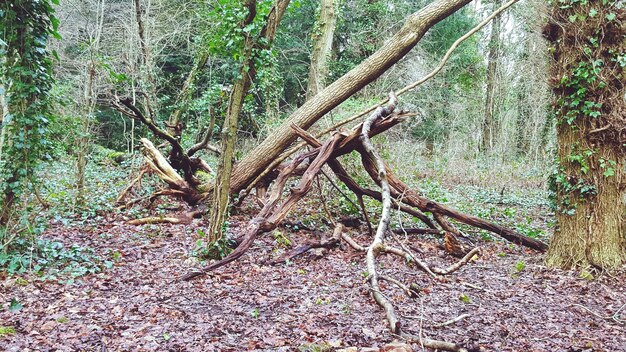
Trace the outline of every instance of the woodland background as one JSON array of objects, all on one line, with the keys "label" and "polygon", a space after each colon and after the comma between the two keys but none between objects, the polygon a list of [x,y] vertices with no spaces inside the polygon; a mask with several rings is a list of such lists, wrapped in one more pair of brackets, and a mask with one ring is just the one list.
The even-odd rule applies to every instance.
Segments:
[{"label": "woodland background", "polygon": [[[567,272],[546,268],[542,254],[508,242],[493,232],[453,219],[449,223],[424,210],[442,228],[420,234],[418,244],[408,245],[410,229],[421,230],[419,218],[392,208],[389,238],[404,255],[382,257],[376,268],[406,283],[406,287],[386,278],[380,287],[359,249],[340,236],[343,230],[360,243],[370,242],[385,213],[379,201],[360,197],[325,166],[292,212],[245,249],[240,261],[188,283],[174,278],[214,264],[241,248],[256,218],[265,211],[276,187],[266,187],[289,166],[286,160],[253,193],[230,194],[221,174],[231,160],[236,167],[308,100],[388,44],[413,12],[435,2],[423,0],[247,0],[67,0],[42,2],[38,12],[52,16],[24,48],[33,48],[33,80],[24,79],[24,97],[43,96],[44,114],[14,114],[4,93],[22,86],[7,79],[20,65],[9,66],[11,55],[0,58],[4,68],[0,90],[3,120],[0,147],[4,199],[0,220],[1,345],[12,351],[40,345],[63,349],[198,350],[281,350],[324,351],[358,347],[463,350],[619,350],[626,347],[623,335],[626,294],[620,282],[621,270],[604,277],[591,262]],[[550,241],[559,212],[557,138],[559,119],[553,92],[554,45],[544,38],[551,6],[539,0],[521,0],[458,45],[438,74],[398,98],[396,114],[410,114],[401,124],[371,139],[378,154],[404,183],[425,198],[507,228],[542,245]],[[322,117],[308,132],[315,135],[381,102],[390,93],[416,82],[436,68],[457,40],[505,4],[501,0],[472,2],[435,24],[399,62]],[[339,159],[353,180],[364,188],[376,189],[381,182],[365,170],[359,157],[352,152]],[[393,301],[408,344],[388,347],[399,334],[376,294],[401,289],[381,298]],[[456,264],[460,257],[464,267],[449,277],[432,278],[416,269],[413,260],[425,271]],[[362,117],[341,127],[345,135],[361,129]],[[461,240],[461,254],[451,258],[450,236]],[[234,97],[243,86],[240,111],[232,121]],[[176,171],[169,175],[157,162],[162,154]],[[10,129],[11,119],[27,123],[24,134]],[[623,166],[619,158],[601,167],[604,173]],[[608,21],[623,23],[623,5],[610,3],[621,11]],[[271,23],[282,2],[286,4],[278,26]],[[224,194],[227,200],[221,215],[215,205]],[[292,192],[276,192],[288,199],[298,184],[286,181]],[[312,146],[300,148],[299,152],[316,152]]]}]

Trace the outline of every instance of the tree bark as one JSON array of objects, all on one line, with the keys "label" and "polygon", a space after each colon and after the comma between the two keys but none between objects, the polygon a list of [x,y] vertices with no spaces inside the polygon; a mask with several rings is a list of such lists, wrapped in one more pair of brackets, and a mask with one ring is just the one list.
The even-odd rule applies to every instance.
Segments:
[{"label": "tree bark", "polygon": [[141,83],[143,83],[143,88],[149,93],[145,95],[147,113],[153,110],[154,111],[158,111],[158,101],[156,91],[156,81],[153,74],[154,66],[152,58],[152,52],[144,18],[149,18],[149,8],[150,2],[148,2],[148,6],[145,10],[145,14],[142,9],[141,0],[134,0],[135,18],[137,26],[137,31],[141,52],[140,58],[143,69],[140,69],[144,76]]},{"label": "tree bark", "polygon": [[336,22],[336,17],[335,0],[320,0],[320,10],[319,17],[314,28],[314,33],[312,34],[313,42],[307,88],[307,100],[313,97],[326,86],[325,82],[328,75],[328,63],[332,48],[333,38]]},{"label": "tree bark", "polygon": [[[216,177],[215,182],[213,203],[211,209],[208,234],[208,241],[211,245],[216,242],[222,237],[224,220],[227,215],[227,208],[229,203],[230,189],[230,182],[232,170],[239,116],[243,107],[244,99],[248,92],[254,73],[254,67],[251,58],[253,46],[253,39],[249,33],[245,37],[244,47],[242,55],[243,60],[239,74],[240,76],[235,83],[230,96],[226,117],[221,130],[221,146],[222,152]],[[240,26],[242,28],[252,23],[256,15],[256,0],[249,0],[243,5],[249,11],[247,16]]]},{"label": "tree bark", "polygon": [[[626,10],[615,1],[601,2],[572,2],[572,6],[565,6],[561,3],[553,3],[551,21],[544,29],[544,34],[551,42],[554,59],[551,69],[551,83],[555,97],[553,105],[557,122],[557,170],[552,181],[556,193],[557,225],[546,259],[549,266],[566,268],[589,267],[600,269],[616,269],[625,262],[626,236],[624,232],[626,175],[626,103],[624,99],[626,92],[626,69],[618,59],[626,50]],[[583,20],[579,19],[580,14],[590,14]]]},{"label": "tree bark", "polygon": [[[501,15],[497,15],[494,19],[491,26],[491,32],[489,44],[487,75],[486,79],[487,83],[486,87],[484,119],[482,129],[482,148],[485,153],[490,152],[494,147],[493,143],[495,139],[495,125],[494,118],[497,72],[497,68],[500,55],[500,43],[501,21]],[[499,8],[501,4],[501,0],[495,0],[494,4],[494,8]]]},{"label": "tree bark", "polygon": [[[8,107],[6,103],[5,96],[6,87],[2,84],[0,84],[0,165],[2,162],[3,150],[5,138],[6,128],[5,124],[3,123],[5,117],[8,113]],[[4,65],[3,59],[0,63],[0,65]],[[4,82],[4,76],[3,79]]]},{"label": "tree bark", "polygon": [[[87,163],[87,150],[89,146],[89,136],[91,128],[91,120],[95,107],[95,103],[93,87],[96,74],[96,65],[93,58],[87,63],[86,72],[86,83],[84,89],[82,112],[84,115],[81,120],[79,135],[75,142],[76,154],[76,204],[80,205],[84,205],[85,197],[85,170]],[[97,45],[97,42],[93,44]]]},{"label": "tree bark", "polygon": [[[624,158],[618,156],[613,148],[605,146],[592,146],[584,142],[586,130],[574,129],[568,125],[558,125],[557,130],[558,156],[559,160],[567,160],[570,156],[572,146],[582,142],[581,148],[595,148],[598,152],[587,162],[598,165],[600,159],[611,160],[618,160],[614,168],[616,175],[608,177],[603,176],[604,169],[597,167],[586,175],[581,175],[580,166],[576,163],[561,163],[571,183],[584,178],[589,184],[596,188],[596,194],[583,201],[578,201],[572,214],[565,209],[560,209],[556,214],[557,226],[548,251],[546,260],[549,266],[566,268],[585,267],[590,265],[597,268],[617,268],[624,262],[625,233],[623,232],[626,210],[624,203],[624,188],[623,183],[626,178]],[[557,188],[557,201],[562,202],[580,196],[570,194],[562,186]]]},{"label": "tree bark", "polygon": [[231,192],[237,193],[243,189],[276,158],[296,139],[296,135],[290,126],[294,124],[302,128],[307,129],[328,112],[337,106],[363,87],[377,78],[390,67],[406,55],[419,41],[429,28],[467,4],[471,0],[436,0],[417,12],[408,17],[403,26],[387,43],[375,53],[315,96],[298,109],[278,128],[236,165],[231,182]]},{"label": "tree bark", "polygon": [[83,90],[83,99],[79,110],[82,112],[81,123],[79,134],[75,142],[76,154],[76,203],[82,206],[85,202],[85,170],[87,163],[87,155],[90,142],[90,135],[92,127],[93,117],[96,106],[96,96],[95,87],[97,75],[98,55],[100,48],[100,41],[103,27],[105,7],[105,0],[98,1],[96,16],[95,20],[96,24],[95,33],[89,39],[85,72],[86,75]]}]

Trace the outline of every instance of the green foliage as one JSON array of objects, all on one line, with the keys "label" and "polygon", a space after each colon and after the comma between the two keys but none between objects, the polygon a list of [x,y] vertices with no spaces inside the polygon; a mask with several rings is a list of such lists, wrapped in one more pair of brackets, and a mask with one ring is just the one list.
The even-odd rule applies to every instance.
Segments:
[{"label": "green foliage", "polygon": [[467,294],[463,293],[459,296],[459,300],[464,303],[467,304],[471,303],[471,299],[470,298]]},{"label": "green foliage", "polygon": [[32,240],[17,237],[12,244],[10,251],[0,252],[0,269],[10,275],[17,275],[32,271],[42,280],[62,280],[68,284],[73,283],[74,279],[85,275],[99,272],[105,267],[110,267],[113,263],[103,261],[94,253],[93,249],[73,245],[68,248],[60,242],[37,238]]},{"label": "green foliage", "polygon": [[[574,215],[579,202],[597,195],[597,187],[582,177],[577,177],[573,175],[567,175],[563,167],[557,166],[549,177],[548,182],[550,192],[549,199],[554,210],[570,215]],[[581,172],[586,169],[585,164],[581,164]],[[580,159],[579,162],[584,163],[586,159]],[[562,194],[563,196],[557,198],[557,194]],[[575,156],[573,160],[578,160]]]},{"label": "green foliage", "polygon": [[525,270],[526,266],[525,262],[521,260],[518,260],[515,264],[514,268],[516,273],[520,273]]},{"label": "green foliage", "polygon": [[15,328],[12,326],[0,326],[0,338],[6,337],[12,335],[14,335],[16,332]]},{"label": "green foliage", "polygon": [[579,275],[580,278],[586,280],[591,281],[595,279],[594,275],[589,271],[586,269],[582,269]]},{"label": "green foliage", "polygon": [[608,177],[615,176],[615,168],[617,164],[617,162],[613,160],[608,160],[600,157],[599,161],[599,165],[600,167],[603,171],[603,175],[604,177]]},{"label": "green foliage", "polygon": [[[420,106],[425,112],[423,121],[415,126],[411,131],[413,136],[427,142],[430,146],[437,141],[444,140],[452,132],[450,120],[456,117],[449,104],[460,96],[465,100],[476,99],[466,104],[479,104],[482,97],[471,93],[479,89],[485,70],[483,55],[479,50],[479,37],[475,35],[462,43],[455,51],[446,64],[445,70],[440,73],[427,85],[429,92]],[[433,61],[438,62],[457,39],[476,25],[476,18],[472,12],[464,8],[446,18],[429,30],[422,41],[418,44]],[[466,127],[461,124],[453,124],[458,132]]]},{"label": "green foliage", "polygon": [[[466,93],[477,88],[480,82],[480,78],[485,72],[483,61],[483,56],[479,51],[479,36],[473,36],[463,42],[450,58],[446,65],[446,69],[443,75],[448,82],[451,82]],[[468,8],[463,8],[440,22],[431,29],[426,36],[421,44],[426,51],[437,59],[443,57],[448,50],[457,39],[466,33],[478,23],[474,15]]]},{"label": "green foliage", "polygon": [[[204,92],[190,104],[186,117],[195,115],[200,117],[194,121],[189,121],[189,127],[198,130],[207,126],[209,116],[216,116],[214,135],[218,135],[226,111],[231,83],[239,77],[243,58],[244,44],[247,37],[254,42],[251,57],[256,73],[256,78],[245,99],[239,129],[257,134],[267,117],[266,110],[268,102],[277,102],[282,95],[282,78],[279,72],[277,55],[271,48],[262,35],[264,25],[274,2],[269,0],[256,1],[256,13],[252,22],[242,28],[241,24],[248,15],[248,9],[242,2],[220,1],[206,3],[197,14],[206,25],[199,33],[196,40],[200,46],[200,55],[204,52],[210,55],[211,60],[218,63],[216,70],[208,75],[204,74],[199,79],[197,90]],[[246,67],[243,71],[248,71],[251,67]]]},{"label": "green foliage", "polygon": [[318,297],[315,302],[316,305],[325,305],[330,304],[330,298],[322,299],[324,298]]},{"label": "green foliage", "polygon": [[3,195],[0,206],[11,207],[14,197],[19,197],[34,179],[34,173],[41,161],[49,159],[51,146],[48,138],[49,128],[53,118],[50,112],[50,90],[53,84],[52,71],[52,61],[46,48],[48,37],[53,36],[60,40],[57,30],[59,22],[54,16],[53,3],[58,4],[58,0],[20,0],[11,2],[3,2],[0,6],[0,30],[3,34],[0,44],[0,75],[3,79],[6,101],[10,113],[3,119],[3,125],[10,140],[0,167],[0,191]]},{"label": "green foliage", "polygon": [[[213,243],[209,243],[205,232],[199,229],[198,234],[198,238],[195,243],[195,248],[192,252],[192,255],[202,260],[213,259],[222,259],[232,251],[231,242],[226,236],[223,236],[217,241]],[[222,232],[226,234],[226,231]]]},{"label": "green foliage", "polygon": [[251,23],[242,28],[240,25],[249,14],[247,8],[243,6],[243,2],[224,0],[218,0],[203,11],[200,15],[205,18],[218,21],[209,30],[202,34],[202,40],[210,54],[229,57],[236,61],[242,60],[241,54],[244,47],[244,43],[246,36],[259,36],[263,26],[264,20],[267,16],[273,4],[272,0],[260,0],[256,2],[256,13],[255,20]]},{"label": "green foliage", "polygon": [[559,30],[548,29],[547,33],[554,46],[552,50],[558,62],[554,66],[553,88],[556,96],[554,107],[554,113],[560,133],[582,134],[579,141],[568,142],[570,150],[556,162],[557,166],[549,179],[555,208],[565,214],[574,215],[577,204],[596,196],[598,192],[598,186],[602,181],[595,177],[595,171],[599,171],[604,178],[615,177],[617,162],[600,156],[600,150],[610,148],[617,152],[624,151],[620,135],[624,117],[615,100],[622,100],[622,94],[615,86],[622,86],[625,65],[621,63],[625,49],[622,38],[623,27],[615,22],[618,12],[623,19],[624,11],[623,2],[608,0],[593,3],[587,0],[560,0],[553,15],[555,23],[551,26],[561,26]]},{"label": "green foliage", "polygon": [[336,54],[336,58],[330,66],[331,72],[331,80],[336,79],[350,70],[376,51],[383,42],[383,38],[389,33],[385,33],[380,29],[387,28],[392,24],[385,22],[394,17],[402,18],[411,11],[406,7],[396,7],[392,10],[387,5],[385,1],[377,0],[364,2],[347,0],[340,3],[335,40],[340,49]]},{"label": "green foliage", "polygon": [[23,309],[23,305],[15,298],[12,298],[10,302],[9,303],[9,311],[13,312],[17,312]]},{"label": "green foliage", "polygon": [[[112,151],[95,145],[85,169],[86,193],[90,195],[82,208],[74,207],[75,187],[73,178],[68,176],[68,171],[74,167],[73,161],[66,157],[61,160],[48,163],[38,175],[44,175],[48,181],[41,189],[41,196],[51,204],[49,210],[41,214],[42,217],[66,224],[84,225],[93,222],[103,221],[103,216],[108,213],[115,212],[115,203],[118,195],[127,185],[132,171],[138,169],[141,163],[140,159],[122,161],[118,164],[107,157]],[[145,175],[141,187],[135,189],[137,197],[147,196],[153,193],[159,185],[160,180],[155,176]],[[136,217],[147,215],[144,208],[134,208],[126,211],[127,216]]]},{"label": "green foliage", "polygon": [[287,248],[292,246],[292,243],[288,236],[279,230],[275,230],[272,234],[276,242],[279,246]]},{"label": "green foliage", "polygon": [[317,343],[312,343],[308,344],[305,344],[298,347],[298,351],[303,352],[329,352],[334,350],[334,349],[330,344],[324,343],[319,344]]},{"label": "green foliage", "polygon": [[544,232],[541,228],[533,227],[531,224],[531,219],[527,218],[526,222],[519,222],[515,224],[515,230],[519,233],[531,238],[541,238],[546,237]]},{"label": "green foliage", "polygon": [[601,114],[602,102],[597,102],[589,95],[590,87],[604,85],[605,83],[599,82],[599,76],[604,62],[600,59],[589,62],[579,62],[578,66],[573,69],[570,76],[563,76],[557,87],[572,93],[562,97],[557,101],[558,107],[564,112],[559,115],[558,122],[572,125],[579,118],[598,118]]}]

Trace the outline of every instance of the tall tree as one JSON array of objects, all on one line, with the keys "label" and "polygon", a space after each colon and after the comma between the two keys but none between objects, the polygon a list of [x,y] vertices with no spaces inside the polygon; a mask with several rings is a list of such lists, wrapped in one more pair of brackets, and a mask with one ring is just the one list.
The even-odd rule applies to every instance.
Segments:
[{"label": "tall tree", "polygon": [[624,99],[626,92],[626,11],[622,1],[561,0],[553,4],[550,22],[543,32],[553,45],[550,49],[554,56],[551,71],[551,82],[555,96],[553,107],[557,122],[557,168],[551,181],[556,193],[557,225],[547,256],[549,266],[574,267],[616,268],[624,262],[624,249],[625,243],[624,224],[626,209],[624,202],[626,154],[626,103]]},{"label": "tall tree", "polygon": [[320,0],[320,5],[319,16],[312,34],[313,42],[307,87],[307,99],[309,99],[325,87],[328,74],[328,63],[332,48],[333,38],[336,22],[336,0]]},{"label": "tall tree", "polygon": [[81,68],[84,72],[83,81],[83,94],[80,102],[81,118],[81,124],[79,132],[75,142],[76,154],[76,183],[77,193],[76,202],[80,205],[84,205],[85,199],[85,170],[87,163],[87,153],[91,140],[90,136],[92,131],[96,106],[96,88],[97,70],[99,62],[101,39],[103,28],[105,5],[105,0],[99,0],[96,5],[95,18],[91,19],[95,23],[90,23],[90,20],[86,15],[85,22],[90,24],[90,28],[85,31],[87,36],[84,44],[86,48],[85,66]]},{"label": "tall tree", "polygon": [[54,11],[51,0],[13,0],[0,3],[0,32],[2,36],[0,43],[0,56],[4,56],[0,71],[1,84],[4,88],[4,98],[8,114],[4,115],[2,123],[7,146],[0,170],[0,225],[6,225],[11,217],[14,204],[27,187],[34,182],[35,172],[40,161],[46,157],[48,145],[46,137],[50,120],[48,95],[53,82],[51,75],[52,62],[46,49],[47,38],[51,35],[59,36],[56,30],[59,21],[53,16]]},{"label": "tall tree", "polygon": [[[493,148],[494,143],[495,123],[494,119],[495,99],[497,91],[497,80],[498,64],[500,57],[501,16],[497,15],[494,19],[491,25],[491,30],[488,51],[488,57],[485,100],[484,119],[482,129],[482,147],[483,151],[488,152]],[[494,5],[495,10],[501,6],[501,0],[495,0]]]}]

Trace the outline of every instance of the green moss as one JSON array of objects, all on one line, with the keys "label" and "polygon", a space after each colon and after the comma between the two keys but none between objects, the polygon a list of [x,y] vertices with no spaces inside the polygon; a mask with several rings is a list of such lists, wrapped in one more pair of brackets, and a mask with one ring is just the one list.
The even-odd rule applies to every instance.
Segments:
[{"label": "green moss", "polygon": [[114,159],[114,160],[118,158],[122,157],[127,153],[116,151],[114,151],[107,154],[107,158]]},{"label": "green moss", "polygon": [[592,273],[585,269],[583,269],[580,273],[579,277],[586,280],[591,281],[595,279],[594,275]]},{"label": "green moss", "polygon": [[213,178],[210,173],[208,173],[200,170],[196,172],[195,175],[201,182],[202,183],[206,183],[213,180]]},{"label": "green moss", "polygon": [[15,328],[11,326],[0,326],[0,338],[8,336],[13,335],[16,333]]}]

